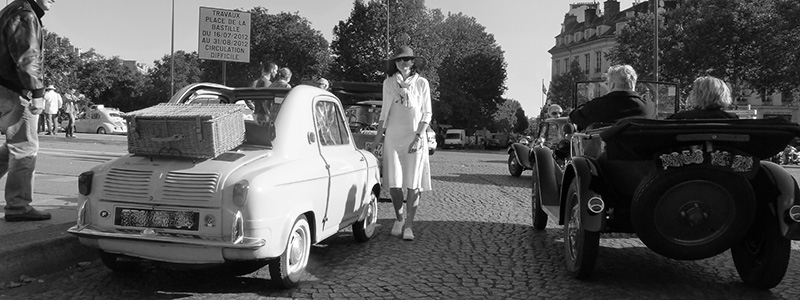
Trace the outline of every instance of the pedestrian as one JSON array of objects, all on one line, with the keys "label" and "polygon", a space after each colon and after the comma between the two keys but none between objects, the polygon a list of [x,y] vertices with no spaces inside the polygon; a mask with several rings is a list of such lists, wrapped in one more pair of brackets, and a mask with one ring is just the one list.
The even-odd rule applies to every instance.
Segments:
[{"label": "pedestrian", "polygon": [[[397,236],[402,234],[403,240],[414,240],[413,221],[422,197],[422,192],[431,190],[430,170],[427,143],[427,132],[432,116],[430,86],[428,80],[418,75],[418,66],[415,60],[421,59],[413,54],[413,49],[407,46],[400,46],[394,50],[393,55],[387,62],[386,78],[383,83],[382,111],[380,115],[377,134],[372,145],[377,145],[383,142],[382,165],[383,176],[387,181],[396,217],[391,234]],[[404,197],[403,188],[405,190],[406,216],[403,216]]]},{"label": "pedestrian", "polygon": [[670,119],[739,119],[738,115],[723,110],[732,104],[732,99],[730,90],[726,83],[720,79],[710,76],[703,76],[696,79],[693,83],[693,87],[688,99],[691,108],[677,113],[667,118]]},{"label": "pedestrian", "polygon": [[260,77],[252,83],[252,87],[269,87],[274,79],[276,75],[278,70],[278,66],[273,62],[269,62],[265,65],[261,63],[261,77]]},{"label": "pedestrian", "polygon": [[548,114],[547,119],[561,117],[563,113],[563,110],[561,106],[557,104],[553,104],[548,107]]},{"label": "pedestrian", "polygon": [[63,105],[62,109],[68,121],[68,123],[65,129],[65,136],[68,138],[75,138],[75,120],[77,116],[78,112],[78,104],[79,98],[75,93],[75,89],[73,88],[66,94],[63,100]]},{"label": "pedestrian", "polygon": [[638,77],[634,69],[629,65],[615,65],[608,68],[606,83],[610,92],[603,96],[595,98],[576,108],[568,115],[573,124],[577,124],[578,130],[583,130],[595,123],[613,123],[623,118],[654,118],[654,114],[655,110],[653,106],[648,104],[638,93],[634,91]]},{"label": "pedestrian", "polygon": [[15,0],[0,10],[0,128],[7,136],[0,149],[0,177],[7,175],[5,190],[5,221],[10,222],[46,220],[51,218],[50,214],[31,207],[33,192],[33,180],[39,143],[37,130],[39,115],[44,110],[43,53],[43,35],[41,18],[56,0]]},{"label": "pedestrian", "polygon": [[323,78],[319,78],[319,79],[315,81],[316,85],[320,88],[326,90],[328,90],[330,86],[329,82],[327,79]]},{"label": "pedestrian", "polygon": [[55,88],[53,85],[49,85],[46,89],[44,96],[45,103],[44,104],[44,110],[43,115],[45,116],[46,130],[46,135],[55,135],[58,127],[57,120],[59,110],[63,104],[63,100],[60,94],[57,93]]},{"label": "pedestrian", "polygon": [[279,69],[278,69],[273,83],[269,85],[269,87],[290,88],[292,86],[288,83],[291,79],[292,73],[289,68],[284,67]]}]

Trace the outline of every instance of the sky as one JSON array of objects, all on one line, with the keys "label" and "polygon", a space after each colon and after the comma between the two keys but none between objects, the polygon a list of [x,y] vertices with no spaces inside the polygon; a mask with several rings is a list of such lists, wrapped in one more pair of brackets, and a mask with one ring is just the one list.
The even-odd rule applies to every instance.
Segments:
[{"label": "sky", "polygon": [[[445,15],[449,12],[460,13],[474,17],[495,39],[504,52],[507,68],[507,76],[505,98],[519,101],[529,117],[535,116],[541,108],[543,99],[542,84],[548,87],[551,77],[551,56],[547,51],[552,48],[570,4],[582,2],[599,2],[601,10],[604,0],[499,0],[483,1],[461,0],[425,0],[426,7],[431,9],[439,8]],[[44,27],[62,37],[68,38],[73,45],[85,51],[92,48],[98,53],[107,57],[117,56],[125,60],[134,60],[150,65],[171,52],[172,0],[58,0],[42,19]],[[306,18],[330,43],[334,26],[349,17],[355,0],[174,0],[175,9],[174,50],[198,51],[199,7],[248,10],[257,6],[267,8],[269,13],[291,12]],[[619,0],[621,10],[629,8],[634,0]]]}]

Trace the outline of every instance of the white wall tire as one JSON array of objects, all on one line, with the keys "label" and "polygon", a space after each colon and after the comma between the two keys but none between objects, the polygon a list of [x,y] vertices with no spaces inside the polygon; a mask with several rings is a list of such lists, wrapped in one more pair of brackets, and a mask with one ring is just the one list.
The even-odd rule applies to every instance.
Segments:
[{"label": "white wall tire", "polygon": [[283,254],[278,258],[269,264],[269,268],[271,279],[279,288],[290,288],[298,285],[307,265],[310,253],[311,239],[311,231],[306,217],[301,215],[295,222],[289,234]]}]

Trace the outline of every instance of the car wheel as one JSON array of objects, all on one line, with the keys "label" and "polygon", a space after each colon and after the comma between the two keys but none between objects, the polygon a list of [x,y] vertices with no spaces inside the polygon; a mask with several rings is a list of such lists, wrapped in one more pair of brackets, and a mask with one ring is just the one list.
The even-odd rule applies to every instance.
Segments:
[{"label": "car wheel", "polygon": [[694,168],[689,170],[670,170],[663,172],[655,172],[644,179],[637,189],[631,205],[631,219],[634,230],[645,245],[665,257],[682,260],[694,260],[707,258],[726,251],[743,238],[752,224],[755,213],[755,195],[750,183],[743,177],[732,173],[702,168]]},{"label": "car wheel", "polygon": [[290,288],[298,285],[307,265],[310,253],[311,240],[310,229],[309,225],[305,216],[300,216],[295,222],[291,230],[283,253],[275,260],[269,264],[269,269],[271,280],[278,286],[282,288]]},{"label": "car wheel", "polygon": [[537,230],[542,230],[546,228],[547,222],[548,217],[541,207],[541,192],[537,166],[538,165],[534,164],[532,170],[532,191],[531,195],[532,209],[532,223],[533,227]]},{"label": "car wheel", "polygon": [[107,133],[105,128],[103,127],[99,127],[97,130],[97,134],[105,134]]},{"label": "car wheel", "polygon": [[771,214],[767,205],[759,205],[755,222],[743,240],[731,248],[731,253],[737,272],[744,283],[759,289],[767,290],[776,286],[781,282],[787,270],[790,258],[791,248],[791,241],[780,234],[779,222],[775,216]]},{"label": "car wheel", "polygon": [[268,264],[268,262],[262,261],[230,261],[225,263],[225,271],[232,276],[240,276],[249,274],[257,271]]},{"label": "car wheel", "polygon": [[434,154],[435,153],[435,149],[429,149],[429,156]]},{"label": "car wheel", "polygon": [[516,154],[513,152],[509,154],[508,163],[508,169],[511,176],[516,177],[520,177],[523,171],[523,167],[517,162],[516,158]]},{"label": "car wheel", "polygon": [[580,200],[578,192],[578,178],[572,180],[568,191],[567,206],[565,211],[564,234],[565,256],[567,271],[571,276],[577,279],[581,279],[588,278],[591,274],[595,264],[599,249],[599,232],[594,232],[588,231],[582,228],[581,212],[579,208]]},{"label": "car wheel", "polygon": [[365,242],[370,240],[374,235],[377,221],[378,213],[378,208],[377,204],[378,196],[374,192],[370,192],[370,203],[365,207],[366,211],[367,209],[365,219],[360,221],[355,222],[352,226],[354,238],[359,242]]},{"label": "car wheel", "polygon": [[139,262],[132,258],[126,256],[115,254],[109,253],[104,251],[100,251],[99,255],[103,264],[108,268],[115,272],[128,273],[138,270]]}]

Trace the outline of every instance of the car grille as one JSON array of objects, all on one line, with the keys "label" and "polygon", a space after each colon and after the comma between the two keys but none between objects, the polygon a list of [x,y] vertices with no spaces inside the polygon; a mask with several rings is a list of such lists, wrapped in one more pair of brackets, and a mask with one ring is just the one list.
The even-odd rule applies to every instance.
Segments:
[{"label": "car grille", "polygon": [[165,201],[208,201],[212,200],[216,189],[219,178],[219,174],[213,173],[195,173],[169,172],[165,179],[161,195],[161,199]]},{"label": "car grille", "polygon": [[126,201],[149,201],[149,189],[153,171],[147,171],[120,169],[114,169],[109,170],[102,188],[106,198],[109,200]]},{"label": "car grille", "polygon": [[109,171],[103,186],[103,191],[107,200],[116,201],[132,201],[139,202],[143,201],[186,202],[196,202],[209,201],[213,199],[219,179],[219,173],[199,173],[171,172],[166,175],[160,192],[156,195],[150,195],[151,188],[153,188],[153,171],[130,170],[114,168]]}]

